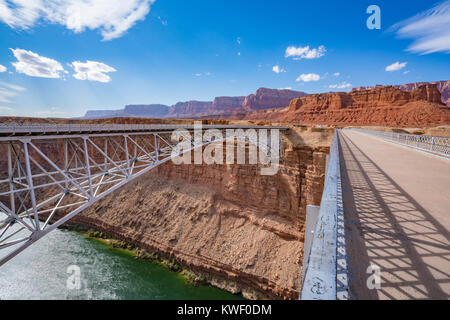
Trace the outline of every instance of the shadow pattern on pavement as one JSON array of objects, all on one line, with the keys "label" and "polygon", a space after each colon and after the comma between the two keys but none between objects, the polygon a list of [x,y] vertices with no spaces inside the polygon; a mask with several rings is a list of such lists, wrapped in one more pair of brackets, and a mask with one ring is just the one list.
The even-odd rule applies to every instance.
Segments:
[{"label": "shadow pattern on pavement", "polygon": [[[349,263],[349,281],[350,291],[353,299],[450,299],[450,239],[448,231],[396,183],[347,136],[341,132],[340,139],[342,183]],[[380,288],[369,289],[367,282],[372,273],[367,273],[367,268],[374,265],[380,268]]]}]

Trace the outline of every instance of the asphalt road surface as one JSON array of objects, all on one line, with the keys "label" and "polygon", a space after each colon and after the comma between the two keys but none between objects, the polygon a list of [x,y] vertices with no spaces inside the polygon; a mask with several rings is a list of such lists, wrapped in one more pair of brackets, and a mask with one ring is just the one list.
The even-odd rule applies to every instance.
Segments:
[{"label": "asphalt road surface", "polygon": [[347,248],[349,263],[349,285],[351,297],[355,299],[450,299],[450,161],[431,156],[406,147],[396,145],[365,134],[349,130],[341,130],[340,137],[342,186],[346,224]]}]

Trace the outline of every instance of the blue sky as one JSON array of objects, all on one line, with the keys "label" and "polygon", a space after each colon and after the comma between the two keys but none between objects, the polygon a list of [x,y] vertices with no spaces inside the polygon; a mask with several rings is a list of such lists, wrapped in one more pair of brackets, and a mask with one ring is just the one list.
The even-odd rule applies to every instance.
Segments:
[{"label": "blue sky", "polygon": [[[127,104],[173,103],[189,100],[211,100],[216,96],[248,95],[260,87],[277,88],[290,88],[311,93],[348,90],[352,87],[379,84],[396,84],[421,81],[448,80],[450,73],[450,1],[350,1],[318,0],[314,1],[192,0],[188,1],[164,0],[86,0],[82,6],[75,0],[59,0],[49,5],[47,0],[30,0],[20,7],[20,1],[0,0],[0,72],[0,104],[0,115],[81,117],[87,109],[118,109]],[[381,29],[369,30],[366,25],[368,5],[377,4],[381,11]]]}]

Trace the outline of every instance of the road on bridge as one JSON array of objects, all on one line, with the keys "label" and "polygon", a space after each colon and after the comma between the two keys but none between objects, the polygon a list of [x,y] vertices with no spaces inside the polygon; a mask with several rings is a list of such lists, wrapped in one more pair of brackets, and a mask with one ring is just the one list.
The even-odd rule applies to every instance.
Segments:
[{"label": "road on bridge", "polygon": [[[353,299],[450,299],[450,161],[431,156],[406,147],[396,145],[365,134],[346,129],[340,131],[342,189],[346,224],[346,240],[349,265],[349,287]],[[374,286],[376,277],[374,270],[367,270],[370,265],[379,266],[381,281],[379,289]]]}]

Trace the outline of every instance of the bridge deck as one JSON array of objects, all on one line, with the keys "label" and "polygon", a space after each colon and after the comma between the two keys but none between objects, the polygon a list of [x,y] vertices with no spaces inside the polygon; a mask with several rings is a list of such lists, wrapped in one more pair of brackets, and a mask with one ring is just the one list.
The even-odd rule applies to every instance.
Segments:
[{"label": "bridge deck", "polygon": [[[340,132],[342,188],[346,222],[347,248],[349,263],[349,281],[350,291],[354,298],[361,299],[450,299],[450,162],[381,140],[377,138],[353,131],[344,130]],[[367,282],[369,275],[366,268],[371,265],[379,266],[381,273],[381,289],[368,289]]]}]

